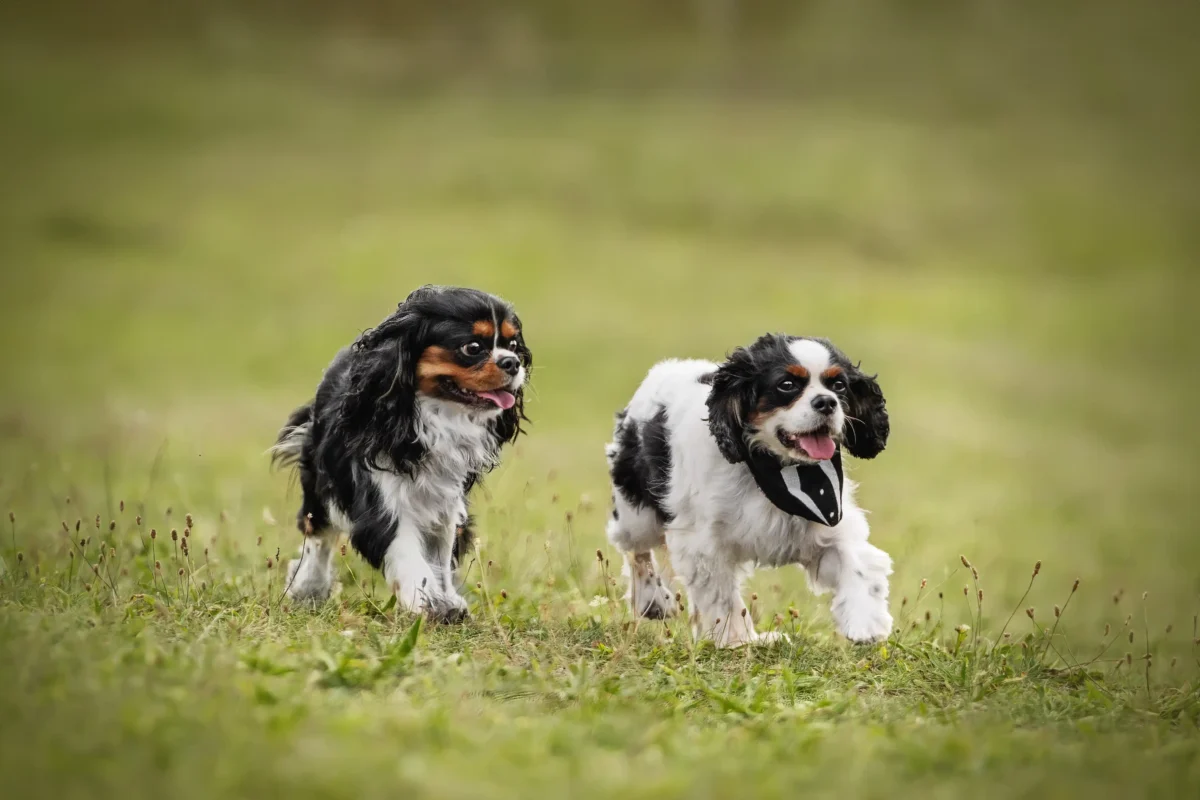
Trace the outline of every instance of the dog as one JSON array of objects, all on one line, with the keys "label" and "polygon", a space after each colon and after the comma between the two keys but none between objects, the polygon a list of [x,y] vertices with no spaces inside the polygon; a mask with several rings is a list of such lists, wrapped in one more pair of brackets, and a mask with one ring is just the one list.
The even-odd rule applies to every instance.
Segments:
[{"label": "dog", "polygon": [[672,566],[687,590],[693,633],[724,648],[778,640],[782,634],[757,634],[739,588],[753,566],[802,565],[815,593],[833,592],[832,613],[838,631],[853,642],[880,641],[892,633],[892,620],[888,607],[890,556],[868,543],[869,524],[854,498],[856,485],[842,474],[841,451],[868,460],[884,450],[890,430],[885,398],[874,376],[866,375],[827,339],[767,334],[748,346],[734,350],[722,364],[699,360],[668,360],[653,367],[626,408],[617,414],[613,441],[605,448],[613,490],[613,511],[607,526],[608,539],[624,554],[632,613],[651,619],[670,617],[682,609],[661,577],[652,550],[666,545]]},{"label": "dog", "polygon": [[467,497],[483,475],[497,465],[502,448],[523,433],[525,392],[534,362],[519,318],[510,303],[475,289],[427,286],[413,292],[390,316],[338,353],[326,371],[312,402],[292,412],[272,451],[274,464],[295,468],[304,497],[296,520],[304,538],[299,558],[289,563],[286,590],[292,601],[318,604],[329,598],[335,587],[334,551],[339,531],[348,532],[351,545],[371,566],[381,570],[400,607],[439,622],[454,623],[468,617],[468,605],[455,586],[454,573],[472,541]]}]

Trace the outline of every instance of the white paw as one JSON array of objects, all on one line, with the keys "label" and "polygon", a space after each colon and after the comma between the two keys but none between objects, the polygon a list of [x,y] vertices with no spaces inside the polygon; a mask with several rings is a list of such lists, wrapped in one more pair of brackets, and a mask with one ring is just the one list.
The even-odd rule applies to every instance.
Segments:
[{"label": "white paw", "polygon": [[286,596],[295,603],[317,606],[325,602],[336,593],[337,584],[330,569],[323,570],[315,568],[303,558],[290,561],[287,569]]},{"label": "white paw", "polygon": [[628,596],[632,612],[637,616],[655,620],[673,617],[679,613],[678,604],[669,587],[655,571],[646,564],[637,564],[631,570]]},{"label": "white paw", "polygon": [[892,633],[893,619],[888,610],[886,602],[868,595],[852,594],[839,594],[834,600],[832,611],[838,632],[854,643],[869,643],[881,641],[887,638]]},{"label": "white paw", "polygon": [[423,612],[431,622],[443,624],[455,624],[463,622],[470,617],[468,605],[463,597],[456,595],[444,594],[431,598],[425,605]]}]

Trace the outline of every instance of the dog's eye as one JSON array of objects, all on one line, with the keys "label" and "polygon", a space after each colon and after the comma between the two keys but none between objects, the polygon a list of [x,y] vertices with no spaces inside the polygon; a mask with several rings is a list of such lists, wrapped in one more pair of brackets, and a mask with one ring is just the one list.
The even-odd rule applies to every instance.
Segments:
[{"label": "dog's eye", "polygon": [[464,345],[460,348],[460,352],[467,357],[475,357],[479,355],[483,352],[483,347],[479,342],[473,341]]},{"label": "dog's eye", "polygon": [[840,393],[844,392],[847,388],[844,379],[838,378],[832,381],[829,385],[830,389],[835,392]]},{"label": "dog's eye", "polygon": [[779,391],[785,394],[794,394],[799,388],[797,382],[791,379],[784,379],[779,383],[777,387]]}]

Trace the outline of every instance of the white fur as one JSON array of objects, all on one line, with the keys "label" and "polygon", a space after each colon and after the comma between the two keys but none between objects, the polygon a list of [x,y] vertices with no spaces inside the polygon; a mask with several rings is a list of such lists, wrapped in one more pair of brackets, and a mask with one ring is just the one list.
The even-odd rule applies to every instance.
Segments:
[{"label": "white fur", "polygon": [[[832,529],[780,511],[758,488],[746,464],[731,464],[723,457],[709,429],[706,402],[711,388],[698,379],[720,366],[712,362],[670,360],[653,368],[628,405],[628,417],[644,421],[666,407],[672,471],[665,501],[674,521],[662,527],[651,510],[633,508],[617,489],[613,493],[618,515],[608,525],[609,540],[634,564],[645,563],[651,550],[666,544],[673,567],[687,589],[694,632],[728,648],[762,640],[741,598],[741,582],[756,565],[775,566],[798,564],[805,568],[814,592],[833,591],[832,612],[838,631],[854,641],[877,641],[890,635],[893,622],[887,607],[891,557],[867,542],[869,530],[865,515],[854,501],[855,483],[845,480],[844,518]],[[829,352],[819,343],[803,340],[792,344],[793,352],[815,378],[831,363]],[[813,379],[799,402],[776,422],[800,431],[814,427],[804,419],[811,393],[826,390]],[[649,586],[639,585],[635,571],[630,596],[636,614]],[[616,444],[608,446],[610,460],[616,455]],[[768,438],[783,447],[772,433]],[[845,419],[835,421],[837,431]]]}]

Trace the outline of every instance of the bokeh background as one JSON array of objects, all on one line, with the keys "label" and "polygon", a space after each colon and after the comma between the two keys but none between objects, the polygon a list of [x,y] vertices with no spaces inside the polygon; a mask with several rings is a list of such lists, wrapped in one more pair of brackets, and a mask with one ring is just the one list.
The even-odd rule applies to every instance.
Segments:
[{"label": "bokeh background", "polygon": [[[1195,518],[1200,125],[1196,4],[1123,2],[626,0],[423,3],[394,0],[86,3],[55,0],[0,10],[0,468],[0,502],[21,515],[20,547],[51,550],[58,521],[129,499],[231,521],[229,537],[248,544],[263,534],[291,549],[295,494],[262,455],[291,408],[308,398],[332,354],[424,282],[468,284],[500,293],[517,305],[536,356],[531,430],[479,496],[485,535],[515,593],[549,571],[567,576],[549,595],[590,598],[577,558],[600,547],[608,493],[602,452],[613,418],[651,364],[668,356],[716,357],[768,330],[829,336],[880,377],[891,407],[895,436],[883,457],[855,468],[878,543],[896,558],[896,603],[923,579],[960,595],[959,552],[974,559],[1002,620],[1040,558],[1050,582],[1030,597],[1044,609],[1082,577],[1071,629],[1091,638],[1113,614],[1112,594],[1148,591],[1157,618],[1187,629],[1200,602],[1200,537]],[[793,570],[757,576],[766,616],[796,602],[819,629],[825,613]]]}]

